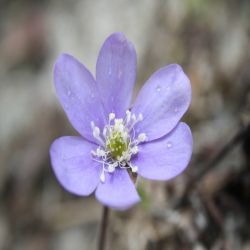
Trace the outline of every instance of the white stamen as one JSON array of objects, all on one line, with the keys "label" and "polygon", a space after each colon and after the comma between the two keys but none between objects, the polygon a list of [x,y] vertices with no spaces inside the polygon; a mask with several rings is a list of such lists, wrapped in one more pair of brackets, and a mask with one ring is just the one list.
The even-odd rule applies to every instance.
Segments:
[{"label": "white stamen", "polygon": [[100,176],[100,179],[103,184],[105,181],[105,174],[103,170]]},{"label": "white stamen", "polygon": [[108,172],[111,173],[115,171],[115,169],[118,165],[117,161],[116,163],[115,161],[114,163],[109,165],[108,168]]},{"label": "white stamen", "polygon": [[99,137],[100,133],[100,129],[99,128],[95,126],[93,130],[93,134],[95,138]]},{"label": "white stamen", "polygon": [[142,121],[143,119],[143,115],[140,113],[138,117],[138,121]]},{"label": "white stamen", "polygon": [[133,122],[132,123],[130,126],[129,131],[129,132],[134,129],[135,124],[143,120],[143,115],[140,113],[138,117],[138,120],[135,115],[136,114],[132,114],[131,118]]},{"label": "white stamen", "polygon": [[[101,144],[102,145],[104,145],[105,144],[103,140],[100,136],[100,131],[99,127],[95,126],[93,122],[92,132],[93,130],[93,137],[98,140]],[[92,123],[91,124],[92,126]]]},{"label": "white stamen", "polygon": [[99,148],[97,148],[96,155],[99,157],[104,157],[106,155],[104,150],[103,150]]},{"label": "white stamen", "polygon": [[138,152],[139,151],[137,146],[133,146],[135,147],[131,148],[131,153],[133,154],[137,154]]},{"label": "white stamen", "polygon": [[126,124],[130,124],[129,123],[131,119],[131,113],[128,109],[126,112]]},{"label": "white stamen", "polygon": [[133,173],[136,173],[138,171],[138,167],[136,166],[131,166],[131,169]]},{"label": "white stamen", "polygon": [[91,149],[91,153],[93,156],[97,156],[96,152],[92,150]]},{"label": "white stamen", "polygon": [[121,136],[122,136],[123,141],[127,141],[128,137],[128,133],[126,132],[127,131],[123,132]]},{"label": "white stamen", "polygon": [[108,172],[111,173],[115,171],[115,167],[113,165],[109,165],[108,168]]},{"label": "white stamen", "polygon": [[103,135],[106,139],[107,132],[107,129],[108,128],[104,127],[103,131]]},{"label": "white stamen", "polygon": [[144,142],[146,139],[146,134],[144,133],[140,133],[138,136],[138,141],[140,142]]},{"label": "white stamen", "polygon": [[116,119],[115,118],[115,114],[114,113],[110,113],[109,116],[109,121]]},{"label": "white stamen", "polygon": [[138,145],[146,140],[146,133],[140,133],[136,138],[136,132],[134,128],[135,124],[143,120],[143,116],[141,113],[137,116],[131,113],[131,111],[127,110],[124,119],[119,118],[119,120],[114,113],[109,113],[109,121],[107,125],[106,124],[101,132],[99,126],[98,128],[92,120],[91,125],[92,131],[94,138],[98,140],[100,146],[97,147],[96,150],[90,150],[94,161],[101,163],[103,168],[100,177],[101,182],[105,182],[105,172],[113,173],[117,167],[125,169],[130,169],[134,173],[138,172],[138,167],[131,164],[131,158],[139,152]]}]

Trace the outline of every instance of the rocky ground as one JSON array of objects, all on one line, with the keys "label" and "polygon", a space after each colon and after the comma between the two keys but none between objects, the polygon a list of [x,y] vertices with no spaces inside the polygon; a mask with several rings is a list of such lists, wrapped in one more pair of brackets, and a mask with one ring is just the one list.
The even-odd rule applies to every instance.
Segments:
[{"label": "rocky ground", "polygon": [[143,198],[143,202],[125,213],[111,211],[107,249],[152,250],[203,250],[207,249],[220,250],[250,249],[249,211],[250,207],[250,51],[250,2],[246,0],[165,0],[114,1],[110,0],[95,1],[87,0],[68,1],[48,0],[39,1],[3,0],[0,4],[0,181],[0,249],[7,250],[52,250],[95,249],[99,223],[101,216],[101,206],[93,197],[79,198],[66,193],[58,184],[52,172],[48,154],[50,144],[56,137],[75,134],[57,101],[53,88],[52,78],[53,64],[60,52],[67,52],[78,58],[93,72],[99,48],[106,37],[114,31],[122,31],[133,42],[138,54],[138,82],[136,93],[147,78],[160,67],[173,62],[181,64],[192,81],[193,97],[191,106],[184,119],[192,128],[194,139],[194,151],[191,164],[184,174],[169,182],[163,183],[141,180],[139,187]]}]

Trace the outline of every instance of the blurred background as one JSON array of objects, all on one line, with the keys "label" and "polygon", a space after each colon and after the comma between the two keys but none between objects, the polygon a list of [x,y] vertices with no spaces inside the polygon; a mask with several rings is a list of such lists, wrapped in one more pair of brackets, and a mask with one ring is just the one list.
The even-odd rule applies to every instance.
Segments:
[{"label": "blurred background", "polygon": [[[129,0],[125,1],[57,0],[0,0],[0,250],[54,250],[95,249],[98,230],[102,210],[101,206],[92,196],[87,198],[76,197],[63,191],[52,173],[48,153],[51,142],[59,136],[75,134],[56,98],[52,78],[53,64],[60,53],[66,52],[78,58],[94,73],[96,60],[99,49],[107,36],[116,31],[122,31],[134,45],[138,56],[138,72],[136,93],[147,78],[158,68],[171,63],[181,64],[192,81],[193,97],[191,106],[184,118],[191,126],[194,138],[194,151],[191,164],[184,174],[167,183],[161,182],[142,181],[139,187],[143,202],[125,213],[111,212],[107,249],[152,250],[178,249],[183,250],[221,250],[250,250],[250,160],[250,133],[245,133],[235,142],[230,142],[239,131],[244,131],[250,120],[250,0]],[[225,145],[232,149],[224,154],[216,164],[209,164]],[[197,175],[202,169],[206,169],[205,174]]]}]

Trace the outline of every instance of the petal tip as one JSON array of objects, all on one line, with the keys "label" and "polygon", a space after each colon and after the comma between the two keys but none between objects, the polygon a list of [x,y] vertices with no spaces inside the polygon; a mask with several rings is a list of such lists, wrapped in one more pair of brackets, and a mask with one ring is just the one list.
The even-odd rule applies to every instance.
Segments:
[{"label": "petal tip", "polygon": [[183,71],[182,67],[178,64],[177,63],[173,63],[167,66],[174,68],[176,71]]},{"label": "petal tip", "polygon": [[55,152],[56,145],[59,140],[59,138],[55,139],[51,144],[50,146],[49,153],[52,160],[53,153]]},{"label": "petal tip", "polygon": [[71,57],[70,55],[65,53],[61,53],[57,58],[54,65],[54,76],[60,72],[62,67],[64,66],[66,61]]},{"label": "petal tip", "polygon": [[170,70],[171,70],[177,74],[180,74],[184,76],[188,81],[189,83],[190,81],[183,69],[182,66],[176,63],[172,64],[171,64],[165,67],[168,68]]},{"label": "petal tip", "polygon": [[106,39],[113,39],[117,41],[118,42],[123,42],[127,40],[125,35],[123,34],[125,33],[120,32],[116,32],[112,34]]},{"label": "petal tip", "polygon": [[66,60],[67,59],[72,57],[72,56],[66,53],[61,53],[57,58],[55,64],[56,66],[58,63],[62,63],[61,62]]}]

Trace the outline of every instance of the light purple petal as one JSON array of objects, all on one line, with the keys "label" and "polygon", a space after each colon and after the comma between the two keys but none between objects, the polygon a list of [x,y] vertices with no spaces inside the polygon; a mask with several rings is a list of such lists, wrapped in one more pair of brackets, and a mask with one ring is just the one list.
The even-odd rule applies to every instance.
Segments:
[{"label": "light purple petal", "polygon": [[169,134],[157,140],[143,144],[139,145],[139,152],[137,157],[132,160],[132,163],[138,167],[138,174],[146,178],[154,180],[167,180],[172,178],[180,174],[187,166],[190,160],[192,152],[192,135],[190,130],[188,126],[184,123],[179,123],[175,129]]},{"label": "light purple petal", "polygon": [[123,169],[116,169],[114,173],[106,173],[105,176],[105,182],[98,185],[96,192],[96,197],[99,201],[105,205],[115,209],[122,210],[128,209],[130,207],[141,200],[130,177],[127,171]]},{"label": "light purple petal", "polygon": [[131,101],[133,88],[135,83],[136,75],[136,53],[133,46],[126,38],[122,33],[115,33],[110,36],[107,39],[104,43],[100,51],[96,67],[96,79],[100,95],[106,111],[106,115],[113,112],[117,115],[115,116],[122,118],[129,107]]},{"label": "light purple petal", "polygon": [[93,144],[85,140],[80,137],[71,136],[67,136],[56,139],[51,146],[50,151],[50,155],[53,169],[56,176],[61,185],[67,190],[72,193],[85,196],[90,194],[94,191],[98,184],[100,180],[101,170],[102,172],[102,166],[98,163],[92,160],[91,154],[91,150],[96,149],[96,145]]},{"label": "light purple petal", "polygon": [[54,79],[56,90],[57,95],[70,121],[73,126],[82,136],[91,141],[94,141],[92,134],[91,121],[101,128],[104,126],[104,117],[103,108],[101,104],[100,99],[97,93],[96,84],[94,79],[90,72],[78,61],[73,57],[66,54],[62,54],[57,60],[55,65],[54,74]]},{"label": "light purple petal", "polygon": [[137,134],[142,133],[146,133],[148,141],[160,138],[168,133],[176,126],[180,119],[186,111],[191,101],[191,89],[190,82],[180,66],[173,64],[159,70],[150,77],[141,90],[132,109],[132,113],[139,114],[141,112],[144,118],[142,122],[137,123],[135,127]]}]

